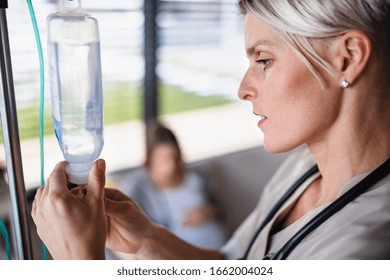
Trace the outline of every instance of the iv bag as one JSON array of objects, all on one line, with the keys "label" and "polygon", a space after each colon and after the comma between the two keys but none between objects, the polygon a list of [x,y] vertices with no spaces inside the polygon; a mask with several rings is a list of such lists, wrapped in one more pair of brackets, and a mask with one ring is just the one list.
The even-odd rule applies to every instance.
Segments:
[{"label": "iv bag", "polygon": [[47,19],[48,35],[49,66],[52,112],[52,117],[56,136],[64,157],[68,163],[66,171],[70,182],[80,185],[86,184],[93,162],[99,157],[103,147],[103,114],[102,81],[100,55],[100,40],[97,20],[88,14],[82,12],[81,0],[59,0],[59,12],[48,15]]}]

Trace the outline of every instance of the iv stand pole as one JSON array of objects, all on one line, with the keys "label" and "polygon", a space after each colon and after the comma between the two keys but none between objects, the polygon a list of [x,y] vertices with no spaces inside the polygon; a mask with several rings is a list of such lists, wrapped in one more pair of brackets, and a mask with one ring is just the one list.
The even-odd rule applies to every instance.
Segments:
[{"label": "iv stand pole", "polygon": [[27,260],[32,259],[32,248],[29,230],[28,214],[26,196],[23,173],[17,115],[11,62],[6,13],[8,6],[8,0],[0,0],[0,67],[1,71],[0,90],[1,94],[0,99],[0,115],[2,124],[4,144],[6,159],[7,171],[11,198],[12,214],[14,224],[16,247],[16,258],[20,260]]}]

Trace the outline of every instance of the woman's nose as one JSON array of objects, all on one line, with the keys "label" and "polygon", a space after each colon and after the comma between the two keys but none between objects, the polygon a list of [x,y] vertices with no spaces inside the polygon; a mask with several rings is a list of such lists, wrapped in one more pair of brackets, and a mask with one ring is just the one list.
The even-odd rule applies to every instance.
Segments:
[{"label": "woman's nose", "polygon": [[239,88],[238,93],[239,98],[243,100],[251,101],[257,98],[257,90],[254,83],[250,73],[251,69],[248,69],[241,81]]}]

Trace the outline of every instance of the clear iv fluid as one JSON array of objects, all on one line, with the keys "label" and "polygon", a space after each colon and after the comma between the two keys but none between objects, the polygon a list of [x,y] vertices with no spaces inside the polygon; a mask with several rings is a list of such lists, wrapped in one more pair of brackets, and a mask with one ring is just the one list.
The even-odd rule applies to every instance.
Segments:
[{"label": "clear iv fluid", "polygon": [[100,59],[100,45],[97,21],[93,17],[78,10],[68,12],[60,7],[60,13],[51,14],[48,18],[48,39],[50,74],[50,81],[52,108],[52,116],[57,139],[65,159],[68,163],[66,171],[71,182],[77,184],[86,184],[94,160],[98,159],[103,147],[103,114],[102,81]]},{"label": "clear iv fluid", "polygon": [[[81,163],[93,161],[99,156],[103,147],[103,127],[102,122],[103,114],[101,97],[102,93],[100,67],[99,60],[89,59],[99,57],[100,47],[98,42],[86,44],[79,44],[63,42],[55,42],[52,46],[52,52],[55,56],[54,61],[59,62],[54,65],[57,78],[52,82],[56,83],[55,88],[58,88],[58,95],[53,100],[58,102],[53,110],[53,117],[56,135],[63,152],[65,158],[68,162]],[[89,64],[81,64],[80,61],[89,61]],[[63,84],[59,81],[72,81]]]}]

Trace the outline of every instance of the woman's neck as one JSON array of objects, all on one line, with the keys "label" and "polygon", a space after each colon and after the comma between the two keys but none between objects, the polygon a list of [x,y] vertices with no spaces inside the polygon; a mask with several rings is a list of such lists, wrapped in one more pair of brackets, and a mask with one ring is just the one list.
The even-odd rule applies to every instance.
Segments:
[{"label": "woman's neck", "polygon": [[383,104],[380,106],[374,102],[367,101],[360,106],[353,107],[341,118],[326,132],[319,138],[308,145],[319,167],[322,176],[321,181],[322,197],[330,196],[328,200],[336,198],[342,187],[353,177],[364,172],[370,171],[375,169],[390,157],[390,112]]}]

